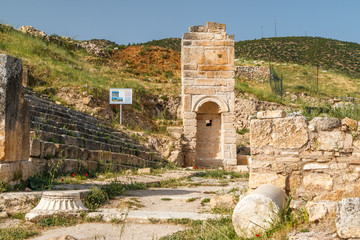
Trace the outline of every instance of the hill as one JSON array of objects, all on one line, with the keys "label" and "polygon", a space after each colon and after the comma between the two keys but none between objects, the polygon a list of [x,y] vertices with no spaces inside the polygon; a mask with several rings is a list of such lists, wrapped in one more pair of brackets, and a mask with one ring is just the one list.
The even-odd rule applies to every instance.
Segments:
[{"label": "hill", "polygon": [[[276,38],[270,38],[254,40],[239,41],[235,43],[235,56],[240,59],[263,60],[281,63],[293,63],[297,64],[318,66],[324,69],[334,69],[350,76],[356,77],[360,77],[360,44],[336,40],[317,37],[280,37]],[[172,49],[177,51],[181,50],[181,38],[166,38],[168,39],[155,40],[141,44],[143,45],[156,46]]]},{"label": "hill", "polygon": [[264,60],[282,63],[294,63],[304,65],[308,65],[319,66],[326,69],[334,69],[351,76],[358,77],[360,76],[360,44],[336,40],[317,37],[281,37],[277,38],[270,38],[257,40],[241,41],[235,43],[235,54],[237,58],[247,59]]}]

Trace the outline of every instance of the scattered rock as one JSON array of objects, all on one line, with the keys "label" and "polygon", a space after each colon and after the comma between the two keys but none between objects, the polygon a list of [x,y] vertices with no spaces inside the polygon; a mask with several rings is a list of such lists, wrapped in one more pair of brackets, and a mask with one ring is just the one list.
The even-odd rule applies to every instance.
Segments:
[{"label": "scattered rock", "polygon": [[311,125],[315,126],[318,131],[330,131],[339,126],[340,124],[340,120],[337,118],[320,117],[316,117],[310,121],[310,125]]},{"label": "scattered rock", "polygon": [[138,174],[150,174],[151,173],[151,169],[149,168],[141,168],[139,169],[138,170]]},{"label": "scattered rock", "polygon": [[214,209],[215,208],[220,208],[220,209],[224,208],[231,209],[235,207],[236,205],[236,200],[234,195],[217,195],[213,197],[210,200],[209,206]]},{"label": "scattered rock", "polygon": [[1,213],[0,211],[0,219],[3,218],[7,218],[8,217],[8,213],[6,211],[2,211]]}]

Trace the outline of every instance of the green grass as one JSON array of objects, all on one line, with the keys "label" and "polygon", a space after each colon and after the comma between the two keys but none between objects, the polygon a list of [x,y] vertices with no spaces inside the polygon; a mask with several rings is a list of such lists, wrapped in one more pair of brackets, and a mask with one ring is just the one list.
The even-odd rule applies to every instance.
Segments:
[{"label": "green grass", "polygon": [[26,229],[17,227],[18,228],[6,228],[0,229],[0,240],[19,240],[26,239],[30,237],[35,236],[39,234],[37,231],[33,230]]},{"label": "green grass", "polygon": [[161,198],[162,201],[171,201],[173,199],[171,198]]},{"label": "green grass", "polygon": [[199,177],[207,178],[226,179],[227,179],[229,175],[232,178],[238,179],[241,178],[247,178],[250,176],[247,174],[234,172],[234,171],[216,170],[205,170],[207,171],[200,172],[198,173]]}]

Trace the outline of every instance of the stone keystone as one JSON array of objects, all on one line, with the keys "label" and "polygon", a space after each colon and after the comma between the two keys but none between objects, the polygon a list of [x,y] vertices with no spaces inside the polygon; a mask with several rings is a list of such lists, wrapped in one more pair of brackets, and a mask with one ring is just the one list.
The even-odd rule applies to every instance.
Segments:
[{"label": "stone keystone", "polygon": [[82,203],[80,199],[80,193],[77,191],[54,191],[52,192],[44,192],[40,201],[38,205],[28,213],[26,214],[25,219],[29,221],[49,216],[56,214],[75,214],[79,213],[83,211],[89,211]]}]

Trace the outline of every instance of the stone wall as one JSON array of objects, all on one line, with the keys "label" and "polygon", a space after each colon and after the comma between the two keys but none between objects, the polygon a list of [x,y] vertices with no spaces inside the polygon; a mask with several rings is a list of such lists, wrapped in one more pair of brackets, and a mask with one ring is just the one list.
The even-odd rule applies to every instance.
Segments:
[{"label": "stone wall", "polygon": [[269,67],[261,66],[236,66],[235,71],[235,77],[244,78],[252,80],[269,79],[270,77],[270,69]]},{"label": "stone wall", "polygon": [[250,128],[251,164],[249,187],[255,189],[264,183],[271,183],[289,192],[293,198],[298,199],[330,200],[335,201],[343,198],[360,196],[360,134],[357,121],[347,118],[341,121],[336,118],[323,118],[317,117],[310,121],[302,116],[288,117],[284,111],[273,111],[271,112],[259,112],[256,119],[251,120]]},{"label": "stone wall", "polygon": [[[234,88],[235,84],[234,75],[234,35],[226,35],[226,26],[223,24],[208,22],[206,26],[194,26],[189,28],[189,33],[184,33],[182,40],[182,54],[181,58],[182,68],[182,113],[184,129],[184,143],[183,147],[185,160],[185,164],[189,166],[198,165],[208,166],[229,165],[236,165],[236,136],[234,124],[235,113],[234,98]],[[209,150],[217,149],[215,154],[209,154],[210,158],[201,158],[201,153],[197,153],[197,150],[204,151],[204,145],[197,147],[197,138],[203,138],[199,134],[198,129],[207,134],[203,129],[215,127],[208,123],[213,120],[215,125],[220,124],[220,140],[217,146]],[[197,114],[204,114],[208,116],[215,116],[216,119],[204,119],[204,115],[201,117]],[[219,140],[214,139],[214,143]]]}]

